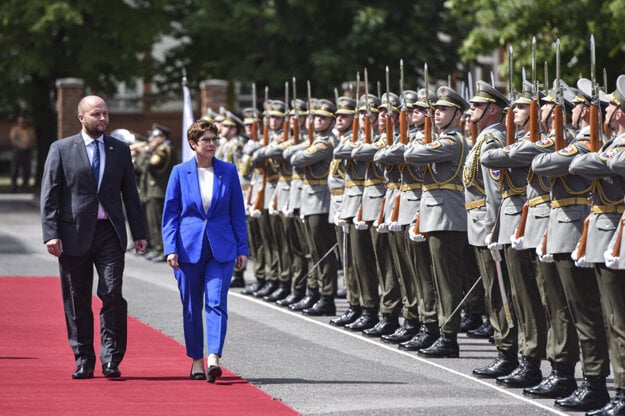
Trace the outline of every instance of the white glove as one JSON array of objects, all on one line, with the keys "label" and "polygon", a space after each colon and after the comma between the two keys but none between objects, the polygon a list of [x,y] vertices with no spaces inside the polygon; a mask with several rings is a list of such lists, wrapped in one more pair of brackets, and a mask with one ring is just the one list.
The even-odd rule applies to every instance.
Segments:
[{"label": "white glove", "polygon": [[250,216],[250,212],[252,207],[251,205],[245,205],[245,214],[246,216]]},{"label": "white glove", "polygon": [[485,241],[488,249],[490,250],[493,257],[495,261],[501,261],[502,259],[500,251],[502,250],[503,246],[499,244],[496,242],[492,242],[492,237],[493,239],[492,233],[490,233],[486,236]]},{"label": "white glove", "polygon": [[553,255],[551,254],[544,254],[542,251],[542,241],[536,248],[536,252],[538,256],[540,261],[546,263],[552,263],[554,262]]},{"label": "white glove", "polygon": [[402,230],[402,225],[401,225],[397,222],[390,222],[392,223],[388,224],[388,230],[391,232],[401,232]]},{"label": "white glove", "polygon": [[426,237],[424,234],[418,233],[418,234],[414,232],[414,227],[411,226],[409,229],[409,237],[411,241],[418,242],[424,242],[426,241]]},{"label": "white glove", "polygon": [[362,221],[358,221],[354,220],[354,225],[357,230],[367,230],[369,226],[368,225],[366,222]]},{"label": "white glove", "polygon": [[605,261],[606,267],[614,269],[618,269],[619,261],[619,257],[613,257],[612,252],[613,248],[609,248],[609,249],[605,251],[603,255]]},{"label": "white glove", "polygon": [[273,208],[272,203],[268,209],[268,211],[269,215],[274,216],[279,214],[279,212],[278,210]]},{"label": "white glove", "polygon": [[388,233],[388,225],[387,223],[383,223],[378,225],[377,225],[376,229],[378,233]]},{"label": "white glove", "polygon": [[346,221],[340,217],[340,212],[337,212],[334,216],[334,222],[335,226],[340,227],[341,227],[346,224]]},{"label": "white glove", "polygon": [[286,207],[285,205],[281,210],[281,211],[284,216],[288,218],[292,218],[294,215],[293,210],[288,209],[287,205]]},{"label": "white glove", "polygon": [[592,263],[590,263],[586,262],[585,257],[586,256],[582,256],[580,259],[577,254],[577,246],[573,251],[570,256],[571,258],[574,262],[577,267],[584,268],[591,268],[593,267]]},{"label": "white glove", "polygon": [[517,250],[522,250],[525,248],[524,245],[524,237],[522,236],[517,239],[516,237],[515,239],[515,235],[511,235],[510,238],[512,248],[516,249]]},{"label": "white glove", "polygon": [[250,217],[254,218],[258,218],[261,217],[262,213],[262,211],[255,209],[250,209]]},{"label": "white glove", "polygon": [[[489,246],[489,249],[493,258],[493,260],[497,262],[501,262],[502,260],[501,252],[500,249],[491,249]],[[495,243],[490,244],[496,246],[498,245]]]}]

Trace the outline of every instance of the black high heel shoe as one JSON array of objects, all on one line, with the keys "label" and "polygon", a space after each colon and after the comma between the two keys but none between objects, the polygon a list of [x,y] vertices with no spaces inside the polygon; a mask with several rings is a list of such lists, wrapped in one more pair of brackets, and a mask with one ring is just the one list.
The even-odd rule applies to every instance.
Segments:
[{"label": "black high heel shoe", "polygon": [[210,365],[208,369],[207,376],[206,378],[209,383],[214,383],[216,379],[216,378],[221,377],[222,373],[222,371],[220,367],[216,365]]},{"label": "black high heel shoe", "polygon": [[193,373],[193,365],[192,365],[190,373],[190,379],[193,380],[206,380],[206,376],[204,372]]}]

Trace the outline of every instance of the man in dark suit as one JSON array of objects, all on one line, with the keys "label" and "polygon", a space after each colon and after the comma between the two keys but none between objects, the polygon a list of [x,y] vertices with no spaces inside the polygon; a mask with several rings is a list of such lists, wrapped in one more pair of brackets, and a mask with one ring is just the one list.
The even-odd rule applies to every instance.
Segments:
[{"label": "man in dark suit", "polygon": [[45,165],[42,183],[41,208],[43,239],[49,253],[59,259],[60,277],[69,344],[74,352],[77,368],[72,377],[76,379],[92,378],[95,363],[93,315],[91,307],[94,265],[99,275],[97,294],[103,303],[100,313],[101,358],[103,375],[108,378],[121,376],[118,366],[125,354],[127,335],[127,304],[122,295],[122,278],[127,240],[124,213],[125,208],[137,251],[145,251],[147,244],[145,237],[144,220],[136,186],[130,151],[127,144],[104,134],[109,122],[107,105],[101,97],[87,95],[78,104],[78,118],[82,126],[80,133],[52,143]]}]

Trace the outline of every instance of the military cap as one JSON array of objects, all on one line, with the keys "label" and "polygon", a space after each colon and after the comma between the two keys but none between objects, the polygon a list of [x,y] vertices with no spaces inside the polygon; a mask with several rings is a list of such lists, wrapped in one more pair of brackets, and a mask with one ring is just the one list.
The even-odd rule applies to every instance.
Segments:
[{"label": "military cap", "polygon": [[239,128],[243,125],[243,121],[237,116],[233,113],[229,111],[227,111],[225,116],[225,120],[223,121],[223,125],[230,127],[235,127]]},{"label": "military cap", "polygon": [[358,104],[358,111],[363,111],[367,110],[367,103],[368,103],[370,111],[378,113],[378,108],[380,104],[380,101],[378,97],[372,94],[368,94],[368,96],[363,94],[359,99]]},{"label": "military cap", "polygon": [[580,78],[577,82],[576,87],[577,85],[577,93],[574,99],[575,105],[580,103],[589,106],[592,101],[592,81],[586,78]]},{"label": "military cap", "polygon": [[380,105],[378,106],[378,110],[384,108],[392,111],[398,113],[399,111],[400,102],[399,97],[394,93],[391,92],[383,94],[380,100]]},{"label": "military cap", "polygon": [[291,101],[291,106],[290,115],[306,115],[308,110],[308,108],[307,103],[303,100],[299,99],[296,99]]},{"label": "military cap", "polygon": [[[556,87],[556,82],[554,79],[553,88],[548,90],[546,95],[544,95],[541,99],[542,102],[555,103],[556,103],[557,92]],[[560,79],[560,88],[564,96],[564,91],[568,90],[569,88],[568,84]]]},{"label": "military cap", "polygon": [[149,139],[153,139],[155,137],[163,135],[164,136],[168,138],[169,138],[171,133],[169,129],[157,123],[153,123],[151,129]]},{"label": "military cap", "polygon": [[213,122],[215,121],[215,118],[219,115],[215,111],[210,108],[209,107],[206,111],[206,114],[201,118],[208,121]]},{"label": "military cap", "polygon": [[609,103],[619,106],[625,112],[625,75],[622,74],[617,78],[616,83],[616,89],[610,94],[608,96]]},{"label": "military cap", "polygon": [[320,99],[314,108],[312,113],[313,115],[331,117],[335,117],[336,105],[329,100],[325,99]]},{"label": "military cap", "polygon": [[406,108],[413,108],[415,104],[418,100],[418,94],[416,91],[410,90],[404,90],[401,99]]},{"label": "military cap", "polygon": [[452,89],[446,86],[442,86],[438,88],[437,93],[438,98],[434,105],[435,106],[446,106],[455,108],[463,112],[468,109],[470,105],[456,92]]},{"label": "military cap", "polygon": [[309,103],[308,114],[313,115],[316,109],[318,108],[319,104],[319,99],[315,98],[311,98]]},{"label": "military cap", "polygon": [[254,123],[259,121],[260,113],[255,109],[251,107],[248,107],[243,109],[243,124],[246,125]]},{"label": "military cap", "polygon": [[511,104],[513,106],[520,104],[530,104],[532,100],[532,91],[533,87],[531,82],[527,81],[523,81],[522,90],[520,94],[518,94],[516,98]]},{"label": "military cap", "polygon": [[506,97],[496,89],[486,82],[479,80],[481,81],[477,81],[477,91],[474,97],[470,99],[470,103],[491,103],[495,104],[501,108],[508,107],[509,103]]},{"label": "military cap", "polygon": [[284,117],[286,114],[286,107],[284,101],[280,100],[271,100],[269,103],[267,111],[267,115],[272,116]]},{"label": "military cap", "polygon": [[219,113],[214,117],[214,121],[219,123],[223,122],[226,118],[226,114],[227,110],[222,106],[220,106],[219,111]]},{"label": "military cap", "polygon": [[437,101],[436,93],[432,89],[426,92],[426,88],[420,88],[417,93],[417,99],[414,103],[412,107],[430,108],[433,103]]},{"label": "military cap", "polygon": [[355,114],[356,105],[356,101],[350,97],[343,96],[338,98],[337,103],[337,109],[336,114],[353,115]]}]

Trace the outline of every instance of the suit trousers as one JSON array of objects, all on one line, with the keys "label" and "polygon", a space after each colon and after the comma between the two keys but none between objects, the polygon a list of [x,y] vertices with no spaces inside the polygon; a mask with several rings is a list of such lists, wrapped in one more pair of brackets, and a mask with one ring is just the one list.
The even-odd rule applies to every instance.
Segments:
[{"label": "suit trousers", "polygon": [[227,297],[235,261],[222,263],[215,260],[210,249],[210,243],[205,235],[202,245],[202,253],[200,259],[197,263],[180,263],[178,269],[174,269],[182,302],[184,335],[187,355],[193,359],[201,359],[204,355],[203,317],[202,310],[205,314],[207,354],[216,354],[221,357],[227,329]]},{"label": "suit trousers", "polygon": [[97,222],[94,238],[87,253],[81,256],[70,256],[62,254],[59,258],[59,267],[62,293],[69,343],[73,351],[77,366],[86,365],[91,367],[95,366],[94,335],[94,319],[92,311],[92,295],[94,275],[94,265],[98,275],[97,295],[102,301],[102,307],[100,311],[100,336],[101,340],[100,359],[103,364],[110,362],[118,365],[122,360],[126,351],[127,341],[127,303],[122,294],[122,281],[124,265],[124,253],[120,249],[120,243],[114,228],[108,220]]}]

